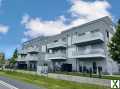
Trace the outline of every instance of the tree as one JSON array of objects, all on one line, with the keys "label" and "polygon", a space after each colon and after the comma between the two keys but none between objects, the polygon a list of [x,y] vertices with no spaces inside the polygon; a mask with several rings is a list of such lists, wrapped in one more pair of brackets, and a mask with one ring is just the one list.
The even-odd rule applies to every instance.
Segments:
[{"label": "tree", "polygon": [[10,58],[10,63],[13,67],[16,63],[16,59],[18,58],[18,52],[16,48],[11,59]]},{"label": "tree", "polygon": [[0,66],[2,69],[3,71],[3,66],[5,61],[5,57],[4,53],[0,53]]},{"label": "tree", "polygon": [[119,19],[116,27],[116,31],[112,38],[111,37],[111,41],[110,41],[108,46],[109,48],[110,56],[111,56],[113,60],[118,61],[116,62],[120,63],[120,19]]}]

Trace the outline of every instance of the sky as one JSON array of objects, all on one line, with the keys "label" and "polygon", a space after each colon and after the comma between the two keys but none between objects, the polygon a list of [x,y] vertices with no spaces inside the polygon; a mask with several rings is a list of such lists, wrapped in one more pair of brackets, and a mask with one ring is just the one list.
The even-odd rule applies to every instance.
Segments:
[{"label": "sky", "polygon": [[6,57],[6,58],[10,58],[16,48],[19,48],[22,43],[30,39],[32,39],[38,36],[42,35],[46,36],[51,35],[58,34],[62,31],[78,25],[100,18],[105,16],[109,16],[115,23],[120,17],[120,5],[119,7],[120,0],[0,0],[0,51],[5,53]]}]

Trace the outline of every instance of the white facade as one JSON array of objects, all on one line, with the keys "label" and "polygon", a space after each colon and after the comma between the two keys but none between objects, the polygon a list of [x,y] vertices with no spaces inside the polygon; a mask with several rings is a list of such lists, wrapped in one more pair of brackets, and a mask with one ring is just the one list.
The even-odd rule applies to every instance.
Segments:
[{"label": "white facade", "polygon": [[98,67],[101,67],[103,73],[110,73],[108,66],[109,62],[111,59],[109,56],[107,45],[114,31],[111,20],[107,17],[104,17],[97,20],[93,21],[90,22],[77,27],[72,28],[64,31],[57,35],[45,37],[39,37],[32,40],[28,41],[24,43],[21,50],[19,50],[18,64],[22,65],[18,67],[22,68],[24,64],[24,68],[28,68],[33,69],[38,68],[35,66],[42,66],[46,64],[47,64],[50,71],[61,71],[59,70],[66,71],[78,71],[82,72],[84,70],[89,71],[90,68],[92,68],[93,72],[97,72]]}]

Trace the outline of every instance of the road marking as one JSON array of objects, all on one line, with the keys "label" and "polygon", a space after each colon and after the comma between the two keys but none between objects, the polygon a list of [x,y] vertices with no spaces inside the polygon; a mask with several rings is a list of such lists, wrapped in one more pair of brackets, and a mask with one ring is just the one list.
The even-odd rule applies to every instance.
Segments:
[{"label": "road marking", "polygon": [[1,84],[11,89],[20,89],[18,88],[17,88],[14,86],[7,83],[0,80],[0,84]]}]

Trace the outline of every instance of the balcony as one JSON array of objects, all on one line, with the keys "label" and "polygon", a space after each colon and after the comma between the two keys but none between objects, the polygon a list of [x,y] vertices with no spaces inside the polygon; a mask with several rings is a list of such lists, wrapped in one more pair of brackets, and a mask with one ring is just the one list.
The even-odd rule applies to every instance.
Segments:
[{"label": "balcony", "polygon": [[37,47],[31,47],[27,49],[27,52],[32,54],[36,53],[34,54],[39,53],[39,51]]},{"label": "balcony", "polygon": [[62,41],[58,41],[60,42],[55,42],[47,44],[47,48],[49,49],[52,48],[50,49],[55,48],[65,48],[66,47],[66,43]]},{"label": "balcony", "polygon": [[72,58],[105,58],[105,54],[104,49],[91,49],[88,51],[84,50],[80,51],[81,50],[73,51],[72,54]]},{"label": "balcony", "polygon": [[17,61],[24,61],[20,58],[17,58]]},{"label": "balcony", "polygon": [[66,59],[66,53],[58,52],[59,53],[54,53],[48,54],[48,59],[60,59],[58,60],[63,59],[61,60],[65,59]]},{"label": "balcony", "polygon": [[37,56],[33,56],[27,55],[29,56],[26,56],[25,60],[28,61],[38,61],[38,57]]},{"label": "balcony", "polygon": [[17,53],[25,55],[27,54],[27,51],[22,49],[17,51],[19,52]]},{"label": "balcony", "polygon": [[79,36],[74,37],[72,41],[72,44],[80,44],[78,45],[82,44],[80,45],[84,44],[82,45],[86,44],[88,45],[88,44],[100,42],[104,42],[104,38],[102,33],[100,32],[96,32],[94,33],[90,33],[85,35]]},{"label": "balcony", "polygon": [[22,61],[20,62],[25,61],[26,61],[25,58],[26,57],[22,57],[18,56],[17,61]]},{"label": "balcony", "polygon": [[38,61],[38,57],[34,55],[35,56],[29,55],[27,55],[23,57],[19,56],[18,55],[17,61]]}]

